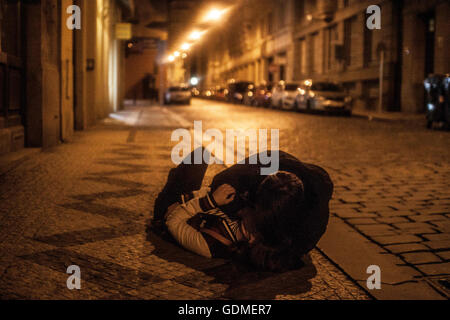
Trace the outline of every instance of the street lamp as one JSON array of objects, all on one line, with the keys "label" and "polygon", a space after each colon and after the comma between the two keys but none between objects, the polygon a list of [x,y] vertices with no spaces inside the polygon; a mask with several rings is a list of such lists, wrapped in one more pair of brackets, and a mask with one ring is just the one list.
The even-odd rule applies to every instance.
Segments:
[{"label": "street lamp", "polygon": [[219,20],[222,16],[224,12],[224,10],[215,9],[211,9],[207,14],[205,18],[205,21],[215,21]]},{"label": "street lamp", "polygon": [[183,43],[181,46],[181,48],[184,52],[185,51],[189,50],[191,45],[190,44],[186,42],[187,43]]},{"label": "street lamp", "polygon": [[190,80],[191,85],[196,86],[198,83],[199,82],[197,77],[192,77]]},{"label": "street lamp", "polygon": [[202,32],[195,30],[197,31],[193,31],[189,36],[189,39],[192,40],[197,40],[201,38],[202,34]]},{"label": "street lamp", "polygon": [[174,54],[175,57],[179,57],[180,56],[180,52],[179,51],[175,51]]},{"label": "street lamp", "polygon": [[168,59],[169,62],[173,62],[175,59],[176,58],[172,55],[169,55],[167,59]]}]

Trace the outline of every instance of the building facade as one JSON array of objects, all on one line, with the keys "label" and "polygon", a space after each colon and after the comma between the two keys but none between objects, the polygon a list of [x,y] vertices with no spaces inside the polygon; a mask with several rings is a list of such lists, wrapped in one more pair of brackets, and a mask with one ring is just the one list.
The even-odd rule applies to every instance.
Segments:
[{"label": "building facade", "polygon": [[[244,0],[235,8],[226,21],[207,36],[197,49],[190,63],[195,67],[188,69],[202,80],[201,85],[207,87],[226,84],[229,79],[253,81],[258,84],[264,81],[275,82],[282,80],[299,82],[306,79],[342,82],[355,101],[354,108],[376,111],[398,111],[417,113],[424,111],[424,100],[423,79],[430,73],[450,73],[449,41],[450,2],[443,0],[275,0]],[[371,29],[367,28],[367,21],[371,14],[366,11],[370,5],[377,5],[381,10],[381,29]]]},{"label": "building facade", "polygon": [[[115,38],[114,31],[115,24],[132,15],[132,2],[125,0],[47,0],[34,1],[12,0],[0,0],[0,154],[16,151],[24,147],[49,147],[71,139],[75,130],[81,130],[93,125],[99,120],[120,108],[124,93],[122,86],[124,45]],[[67,25],[76,25],[79,17],[80,29],[71,29]]]},{"label": "building facade", "polygon": [[148,103],[148,100],[154,100],[158,99],[158,91],[160,87],[161,77],[161,65],[159,62],[164,54],[164,50],[167,39],[167,31],[165,26],[167,19],[167,4],[163,1],[135,0],[135,7],[139,9],[135,11],[132,29],[132,33],[133,37],[127,42],[125,52],[125,98],[127,103],[135,103],[139,100],[146,100],[142,103]]}]

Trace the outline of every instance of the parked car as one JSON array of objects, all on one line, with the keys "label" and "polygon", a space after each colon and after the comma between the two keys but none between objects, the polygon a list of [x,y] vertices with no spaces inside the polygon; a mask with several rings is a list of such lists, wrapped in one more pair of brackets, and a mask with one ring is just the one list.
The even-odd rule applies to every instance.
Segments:
[{"label": "parked car", "polygon": [[341,85],[331,82],[317,82],[310,80],[305,80],[300,88],[295,100],[295,106],[298,110],[321,111],[328,111],[341,112],[350,115],[352,108],[352,99]]},{"label": "parked car", "polygon": [[169,87],[165,94],[164,99],[164,103],[166,104],[179,103],[190,104],[192,95],[191,92],[188,87],[182,86],[171,86],[173,87]]},{"label": "parked car", "polygon": [[255,90],[254,96],[253,99],[253,105],[258,106],[268,107],[270,104],[272,94],[272,90],[273,86],[270,84],[260,84]]},{"label": "parked car", "polygon": [[449,97],[450,75],[435,74],[431,74],[424,80],[424,85],[426,93],[426,108],[427,112],[426,116],[427,122],[427,127],[430,128],[432,127],[434,122],[439,123],[442,125],[450,125],[450,108]]},{"label": "parked car", "polygon": [[255,87],[253,84],[249,84],[246,91],[244,94],[243,100],[243,104],[251,106],[252,105],[253,105],[254,98],[255,94]]},{"label": "parked car", "polygon": [[217,87],[219,88],[216,88],[214,96],[215,99],[221,101],[225,101],[228,93],[228,89],[221,87]]},{"label": "parked car", "polygon": [[240,81],[238,82],[234,82],[229,84],[228,87],[228,92],[226,100],[229,102],[236,103],[242,103],[244,99],[245,94],[247,94],[250,86],[254,84],[252,82],[244,81]]},{"label": "parked car", "polygon": [[295,101],[300,85],[296,83],[285,83],[284,81],[280,81],[278,85],[277,85],[272,89],[271,104],[272,107],[282,109],[293,109],[294,107]]},{"label": "parked car", "polygon": [[207,99],[213,99],[214,97],[215,92],[214,89],[210,88],[208,89],[204,89],[201,93],[201,97]]},{"label": "parked car", "polygon": [[200,96],[200,92],[197,87],[193,87],[191,90],[191,93],[192,97],[196,97]]}]

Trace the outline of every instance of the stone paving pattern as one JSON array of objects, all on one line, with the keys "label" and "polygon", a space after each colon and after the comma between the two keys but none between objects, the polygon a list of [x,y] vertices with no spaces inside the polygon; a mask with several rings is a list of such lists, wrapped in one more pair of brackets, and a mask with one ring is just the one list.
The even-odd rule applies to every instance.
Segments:
[{"label": "stone paving pattern", "polygon": [[[159,107],[135,109],[119,113],[125,119],[139,112],[139,122],[132,128],[111,120],[90,130],[78,133],[73,142],[37,154],[0,178],[0,299],[40,299],[234,299],[370,299],[367,295],[317,250],[312,251],[303,268],[283,274],[257,273],[227,261],[203,259],[183,250],[177,246],[145,231],[154,199],[164,183],[171,164],[169,151],[176,143],[170,141],[171,131],[181,125],[179,117],[192,124],[194,120],[203,120],[203,129],[280,128],[280,148],[293,154],[303,161],[320,164],[329,172],[335,184],[335,191],[330,207],[333,214],[390,254],[400,257],[406,267],[414,269],[424,278],[448,279],[450,275],[449,259],[450,251],[450,132],[425,130],[423,122],[371,122],[364,119],[308,115],[195,100],[192,106],[172,106],[168,111]],[[80,265],[82,272],[82,290],[69,291],[66,287],[66,267],[72,264]],[[213,165],[208,171],[207,181],[223,167]]]},{"label": "stone paving pattern", "polygon": [[[204,130],[210,127],[229,128],[280,128],[280,148],[293,154],[303,161],[319,164],[328,171],[335,185],[335,190],[330,206],[332,214],[342,219],[353,228],[388,252],[397,256],[408,266],[419,272],[422,278],[434,278],[443,280],[448,289],[450,273],[450,131],[433,131],[425,129],[425,121],[383,122],[352,118],[318,116],[248,107],[239,107],[239,112],[225,104],[204,102],[189,109],[181,108],[177,111],[187,118],[193,119],[192,115],[201,112]],[[224,115],[219,125],[214,119],[220,115]]]},{"label": "stone paving pattern", "polygon": [[[305,259],[305,266],[301,269],[279,274],[255,272],[244,266],[220,259],[208,259],[196,256],[146,230],[154,199],[164,183],[169,169],[173,166],[170,160],[171,143],[170,136],[172,130],[179,127],[179,123],[160,108],[144,108],[120,113],[125,118],[139,111],[140,121],[132,128],[111,119],[92,129],[77,133],[73,141],[37,154],[0,177],[0,299],[370,299],[368,295],[357,286],[324,256],[315,249]],[[68,265],[77,265],[81,267],[82,290],[69,290],[66,286]],[[223,166],[210,166],[205,183]]]}]

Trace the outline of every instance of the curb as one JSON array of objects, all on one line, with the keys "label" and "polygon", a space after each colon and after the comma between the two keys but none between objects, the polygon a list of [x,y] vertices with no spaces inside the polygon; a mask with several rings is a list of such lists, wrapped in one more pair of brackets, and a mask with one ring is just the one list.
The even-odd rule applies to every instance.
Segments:
[{"label": "curb", "polygon": [[[417,271],[410,267],[405,265],[398,257],[390,254],[386,251],[360,234],[340,219],[336,217],[330,217],[329,225],[325,234],[319,242],[317,246],[321,252],[337,265],[348,276],[371,296],[379,300],[446,300],[444,296],[428,283]],[[366,273],[367,267],[371,265],[376,265],[380,267],[381,271],[381,289],[377,289],[369,290],[366,285],[367,278],[371,275]]]},{"label": "curb", "polygon": [[410,118],[407,117],[403,118],[393,118],[385,117],[375,114],[368,114],[362,113],[352,112],[352,117],[359,118],[363,118],[368,120],[369,121],[391,122],[418,122],[420,121],[425,123],[425,114],[423,117],[419,118],[420,117]]}]

